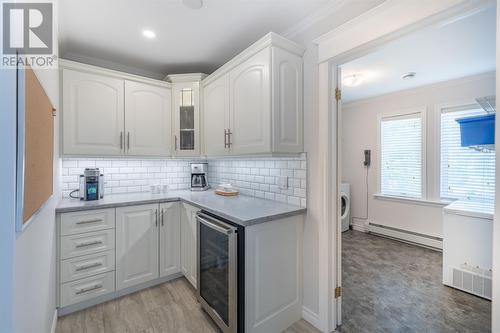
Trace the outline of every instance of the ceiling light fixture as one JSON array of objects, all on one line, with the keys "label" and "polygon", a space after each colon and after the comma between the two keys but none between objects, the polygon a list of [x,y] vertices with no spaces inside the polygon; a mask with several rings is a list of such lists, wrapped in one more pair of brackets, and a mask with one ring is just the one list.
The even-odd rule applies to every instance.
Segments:
[{"label": "ceiling light fixture", "polygon": [[408,72],[401,76],[401,79],[406,80],[410,80],[414,78],[415,78],[416,74],[415,72]]},{"label": "ceiling light fixture", "polygon": [[149,39],[154,39],[156,37],[156,33],[153,31],[148,29],[144,29],[142,32],[143,36]]},{"label": "ceiling light fixture", "polygon": [[342,84],[348,87],[353,87],[358,86],[364,82],[364,78],[362,74],[352,74],[354,75],[350,75],[343,77],[342,82]]},{"label": "ceiling light fixture", "polygon": [[203,1],[201,0],[183,0],[183,4],[187,7],[191,9],[200,9],[203,5]]}]

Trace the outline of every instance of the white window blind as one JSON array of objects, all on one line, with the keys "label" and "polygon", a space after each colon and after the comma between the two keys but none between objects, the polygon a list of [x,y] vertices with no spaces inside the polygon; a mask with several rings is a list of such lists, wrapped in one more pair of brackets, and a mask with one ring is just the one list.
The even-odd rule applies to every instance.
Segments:
[{"label": "white window blind", "polygon": [[381,186],[380,190],[381,194],[395,196],[418,198],[422,198],[422,116],[420,112],[408,115],[384,118],[381,121],[381,175],[380,180]]},{"label": "white window blind", "polygon": [[455,119],[473,116],[482,115],[486,114],[482,109],[472,108],[464,110],[442,110],[441,119],[441,199],[454,199],[467,200],[473,202],[482,202],[493,204],[495,193],[495,152],[480,152],[470,148],[465,147],[461,147],[460,132],[460,128]]}]

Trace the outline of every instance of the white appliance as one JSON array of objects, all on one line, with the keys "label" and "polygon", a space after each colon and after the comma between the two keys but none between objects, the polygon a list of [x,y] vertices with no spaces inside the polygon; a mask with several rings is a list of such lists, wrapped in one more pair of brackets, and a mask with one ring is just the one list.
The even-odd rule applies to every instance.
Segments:
[{"label": "white appliance", "polygon": [[457,201],[443,208],[443,283],[454,288],[489,299],[492,297],[492,241],[493,205],[480,205],[462,201]]},{"label": "white appliance", "polygon": [[349,230],[350,222],[351,218],[350,207],[350,184],[346,183],[342,183],[344,184],[341,184],[341,216],[342,228],[342,232]]}]

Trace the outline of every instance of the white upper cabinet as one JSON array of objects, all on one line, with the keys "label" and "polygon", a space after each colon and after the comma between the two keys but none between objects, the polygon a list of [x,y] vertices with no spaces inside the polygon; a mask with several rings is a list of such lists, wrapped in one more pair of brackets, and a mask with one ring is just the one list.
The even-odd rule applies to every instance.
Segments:
[{"label": "white upper cabinet", "polygon": [[158,278],[159,276],[159,254],[158,247],[159,237],[158,233],[159,221],[158,203],[146,205],[122,207],[116,209],[116,289],[122,289]]},{"label": "white upper cabinet", "polygon": [[270,49],[266,48],[235,68],[230,73],[230,132],[229,136],[231,152],[237,154],[269,153],[271,150],[271,118],[270,114],[271,110],[270,99]]},{"label": "white upper cabinet", "polygon": [[168,276],[177,273],[181,272],[180,264],[181,246],[180,248],[181,238],[181,233],[180,228],[181,224],[180,215],[180,203],[178,202],[160,203],[160,277]]},{"label": "white upper cabinet", "polygon": [[111,156],[122,155],[139,156],[166,157],[171,155],[172,99],[172,92],[170,83],[145,78],[68,61],[61,60],[63,88],[62,97],[63,110],[62,137],[62,155]]},{"label": "white upper cabinet", "polygon": [[63,86],[63,110],[62,114],[63,124],[63,154],[118,155],[122,154],[122,145],[121,138],[123,134],[124,119],[123,80],[99,75],[64,69],[62,74]]},{"label": "white upper cabinet", "polygon": [[303,152],[303,89],[302,56],[305,49],[275,33],[269,33],[208,77],[202,82],[204,103],[203,115],[205,155],[243,155],[252,154],[267,155],[287,153],[292,154]]},{"label": "white upper cabinet", "polygon": [[204,154],[209,155],[223,155],[228,153],[227,138],[228,140],[227,132],[229,128],[229,74],[225,74],[204,87],[203,94],[203,113],[204,135],[203,139],[204,145]]},{"label": "white upper cabinet", "polygon": [[295,56],[284,50],[273,46],[272,51],[272,61],[273,65],[272,78],[272,84],[273,100],[272,98],[273,117],[272,122],[274,127],[273,136],[273,151],[285,153],[287,152],[294,153],[303,151],[303,69],[302,58]]},{"label": "white upper cabinet", "polygon": [[131,81],[125,81],[125,119],[124,148],[127,155],[156,156],[167,156],[171,154],[171,91],[172,90]]}]

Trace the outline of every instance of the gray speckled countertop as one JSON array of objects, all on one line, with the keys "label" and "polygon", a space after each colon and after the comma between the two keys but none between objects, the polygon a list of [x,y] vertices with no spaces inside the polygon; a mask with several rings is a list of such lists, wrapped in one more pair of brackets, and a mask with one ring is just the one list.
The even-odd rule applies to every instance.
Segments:
[{"label": "gray speckled countertop", "polygon": [[97,201],[82,201],[78,199],[62,199],[56,209],[56,213],[62,213],[104,208],[110,208],[153,203],[157,203],[173,201],[182,201],[243,226],[248,226],[256,224],[296,215],[305,214],[306,208],[279,202],[258,198],[242,195],[231,197],[225,197],[217,195],[211,190],[200,192],[194,192],[187,190],[181,191],[169,191],[168,193],[158,194],[145,193],[109,195]]}]

